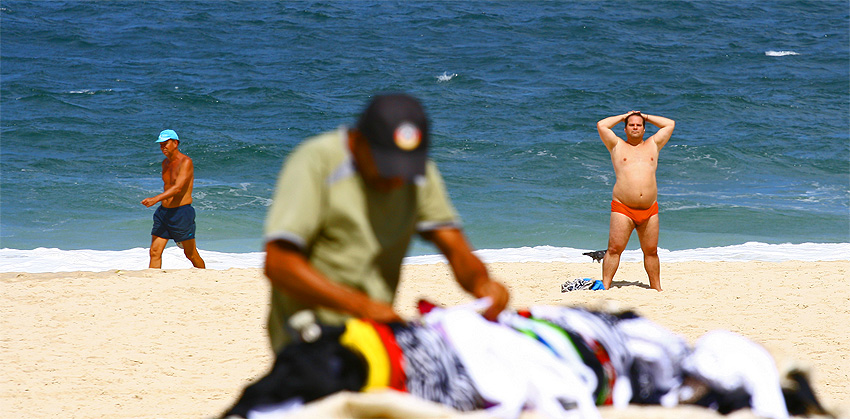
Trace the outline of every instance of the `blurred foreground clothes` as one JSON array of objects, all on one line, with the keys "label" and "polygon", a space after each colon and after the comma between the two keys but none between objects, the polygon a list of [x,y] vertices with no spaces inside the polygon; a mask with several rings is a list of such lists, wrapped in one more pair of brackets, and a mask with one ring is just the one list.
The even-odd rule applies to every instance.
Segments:
[{"label": "blurred foreground clothes", "polygon": [[462,412],[478,411],[497,418],[518,418],[525,409],[550,418],[599,418],[598,405],[625,407],[630,404],[647,404],[673,407],[682,404],[703,406],[725,414],[747,407],[761,417],[780,419],[789,417],[789,406],[794,414],[827,414],[811,391],[807,377],[799,371],[789,371],[794,377],[784,389],[772,357],[760,346],[742,336],[726,331],[708,332],[691,348],[684,339],[633,312],[607,313],[560,306],[533,306],[526,310],[502,312],[498,322],[489,322],[477,313],[486,302],[479,301],[469,305],[446,309],[420,303],[422,317],[409,323],[381,324],[352,318],[342,327],[311,325],[322,333],[301,334],[292,329],[296,342],[280,352],[272,372],[246,389],[235,405],[222,417],[239,418],[284,418],[305,408],[305,404],[341,391],[368,392],[388,388]]}]

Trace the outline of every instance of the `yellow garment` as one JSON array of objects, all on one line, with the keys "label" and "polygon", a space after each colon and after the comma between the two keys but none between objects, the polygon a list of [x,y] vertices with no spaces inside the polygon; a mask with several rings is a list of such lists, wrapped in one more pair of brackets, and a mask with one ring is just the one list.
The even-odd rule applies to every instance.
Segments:
[{"label": "yellow garment", "polygon": [[390,376],[390,367],[389,358],[385,348],[377,332],[371,324],[358,319],[350,319],[346,321],[346,329],[340,338],[340,343],[345,346],[361,354],[367,359],[368,369],[367,379],[363,391],[385,388],[389,386]]}]

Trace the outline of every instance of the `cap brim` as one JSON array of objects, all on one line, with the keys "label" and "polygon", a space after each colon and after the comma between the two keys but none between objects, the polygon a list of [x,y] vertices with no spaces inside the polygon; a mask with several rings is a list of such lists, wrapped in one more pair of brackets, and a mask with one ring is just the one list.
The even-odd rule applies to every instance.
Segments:
[{"label": "cap brim", "polygon": [[427,158],[427,153],[424,149],[411,152],[405,152],[397,150],[388,150],[375,147],[372,151],[375,163],[381,176],[389,178],[400,177],[411,182],[415,181],[417,177],[424,175]]}]

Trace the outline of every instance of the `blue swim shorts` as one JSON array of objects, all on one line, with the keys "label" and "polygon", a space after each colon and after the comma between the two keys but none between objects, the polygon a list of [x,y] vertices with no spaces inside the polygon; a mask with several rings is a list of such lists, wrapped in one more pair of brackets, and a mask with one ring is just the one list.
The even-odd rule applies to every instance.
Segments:
[{"label": "blue swim shorts", "polygon": [[151,235],[167,239],[172,239],[178,243],[195,238],[195,232],[196,228],[195,219],[195,211],[191,204],[185,205],[173,208],[168,208],[161,206],[156,210],[153,216],[153,226]]}]

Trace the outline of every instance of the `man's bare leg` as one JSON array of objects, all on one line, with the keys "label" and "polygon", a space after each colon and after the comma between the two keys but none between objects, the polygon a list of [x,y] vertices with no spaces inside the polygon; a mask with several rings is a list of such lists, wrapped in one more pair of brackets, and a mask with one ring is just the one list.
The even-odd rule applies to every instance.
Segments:
[{"label": "man's bare leg", "polygon": [[197,250],[196,243],[195,239],[190,239],[184,241],[180,243],[182,246],[184,251],[184,255],[191,261],[194,267],[204,269],[205,267],[205,263],[199,254]]},{"label": "man's bare leg", "polygon": [[635,228],[634,223],[630,218],[623,214],[612,212],[610,220],[608,249],[604,257],[602,265],[603,284],[606,289],[610,289],[615,274],[618,268],[621,254],[625,249],[629,240],[632,230]]},{"label": "man's bare leg", "polygon": [[644,256],[644,266],[649,279],[650,287],[658,291],[662,290],[660,283],[660,262],[657,251],[657,247],[659,236],[659,216],[656,214],[644,223],[636,228]]},{"label": "man's bare leg", "polygon": [[149,252],[150,258],[149,268],[153,268],[157,269],[161,268],[162,260],[162,254],[166,246],[168,239],[152,235],[152,240],[150,250]]}]

